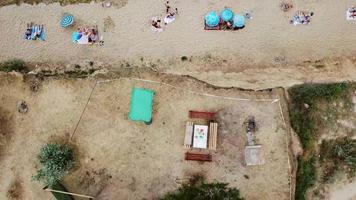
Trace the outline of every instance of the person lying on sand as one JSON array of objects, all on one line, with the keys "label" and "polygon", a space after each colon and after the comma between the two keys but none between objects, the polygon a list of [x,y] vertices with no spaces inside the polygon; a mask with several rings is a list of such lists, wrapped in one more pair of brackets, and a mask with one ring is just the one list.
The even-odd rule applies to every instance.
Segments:
[{"label": "person lying on sand", "polygon": [[44,27],[43,25],[38,25],[36,31],[35,35],[35,39],[40,39],[41,38]]},{"label": "person lying on sand", "polygon": [[232,29],[233,27],[233,23],[229,21],[227,22],[226,23],[226,28],[228,29]]},{"label": "person lying on sand", "polygon": [[97,26],[93,28],[92,28],[89,34],[89,39],[88,37],[89,43],[95,44],[93,43],[96,43],[98,40],[98,31]]},{"label": "person lying on sand", "polygon": [[297,11],[296,14],[295,14],[290,22],[290,23],[295,25],[300,24],[305,24],[303,25],[309,24],[311,20],[311,15],[312,17],[314,13],[313,12]]},{"label": "person lying on sand", "polygon": [[32,25],[34,24],[30,23],[28,25],[27,23],[27,28],[25,32],[25,39],[30,40],[31,39],[32,31]]},{"label": "person lying on sand", "polygon": [[349,17],[355,18],[356,16],[356,10],[355,6],[352,6],[348,9]]},{"label": "person lying on sand", "polygon": [[282,2],[280,5],[280,7],[283,12],[287,12],[288,11],[292,8],[293,8],[293,5],[290,3]]},{"label": "person lying on sand", "polygon": [[161,26],[161,20],[159,19],[155,20],[152,20],[152,26],[156,28],[157,29],[163,28]]}]

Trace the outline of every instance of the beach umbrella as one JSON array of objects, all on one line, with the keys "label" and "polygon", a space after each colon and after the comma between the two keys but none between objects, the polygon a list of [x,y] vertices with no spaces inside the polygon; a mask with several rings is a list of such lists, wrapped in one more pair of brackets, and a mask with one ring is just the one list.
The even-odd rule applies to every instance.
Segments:
[{"label": "beach umbrella", "polygon": [[220,20],[218,14],[216,12],[212,11],[213,12],[209,12],[205,17],[205,21],[207,26],[212,27],[214,27],[218,25]]},{"label": "beach umbrella", "polygon": [[226,8],[220,13],[222,14],[220,14],[223,21],[227,22],[233,20],[234,13],[232,12],[233,11],[227,8]]},{"label": "beach umbrella", "polygon": [[235,15],[233,19],[233,27],[241,28],[242,27],[245,25],[245,18],[244,16],[239,14],[240,15]]},{"label": "beach umbrella", "polygon": [[60,23],[61,27],[62,27],[64,28],[69,26],[73,24],[74,22],[74,18],[72,14],[65,14],[62,19]]}]

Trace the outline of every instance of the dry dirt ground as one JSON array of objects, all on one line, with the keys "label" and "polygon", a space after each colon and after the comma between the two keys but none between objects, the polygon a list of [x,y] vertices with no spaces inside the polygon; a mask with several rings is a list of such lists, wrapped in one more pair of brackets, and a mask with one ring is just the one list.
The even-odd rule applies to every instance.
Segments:
[{"label": "dry dirt ground", "polygon": [[[279,103],[273,100],[280,97],[276,91],[262,92],[243,91],[236,89],[217,89],[191,79],[166,76],[158,78],[152,75],[141,75],[145,78],[157,81],[163,81],[177,87],[160,83],[146,82],[130,78],[121,78],[95,84],[97,80],[93,78],[81,79],[45,78],[41,83],[38,92],[32,92],[29,87],[29,80],[24,80],[22,76],[0,74],[1,126],[6,133],[11,133],[2,148],[0,179],[0,199],[6,199],[10,195],[18,195],[24,199],[46,200],[53,198],[51,194],[43,191],[40,183],[32,181],[31,177],[39,166],[37,155],[42,145],[50,141],[68,141],[73,136],[70,143],[76,147],[77,163],[74,169],[64,180],[64,184],[70,191],[95,196],[99,199],[154,199],[169,191],[176,189],[180,183],[185,182],[193,175],[198,174],[205,176],[208,181],[223,181],[239,188],[246,199],[290,199],[291,177],[288,152],[289,131],[286,127]],[[189,162],[184,160],[183,138],[189,110],[220,111],[220,121],[217,152],[213,154],[213,162],[209,163]],[[128,115],[131,89],[136,86],[155,90],[153,123],[149,126],[142,123],[128,121]],[[266,163],[261,166],[248,167],[244,166],[243,150],[246,140],[243,123],[249,115],[255,116],[258,128],[257,133],[257,142],[263,146]],[[29,107],[28,113],[22,114],[17,112],[15,103],[19,100],[25,100]],[[74,136],[72,133],[78,123]]]}]

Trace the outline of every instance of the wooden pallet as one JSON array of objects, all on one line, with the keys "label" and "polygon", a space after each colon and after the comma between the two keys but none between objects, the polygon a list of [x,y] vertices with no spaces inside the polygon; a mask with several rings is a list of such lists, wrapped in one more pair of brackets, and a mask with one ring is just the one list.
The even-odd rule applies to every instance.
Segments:
[{"label": "wooden pallet", "polygon": [[208,142],[209,140],[208,146],[209,150],[213,150],[216,151],[217,143],[217,130],[218,124],[216,123],[210,123],[209,130],[209,135]]},{"label": "wooden pallet", "polygon": [[184,142],[184,147],[187,148],[191,148],[192,144],[193,136],[193,122],[187,122],[186,124],[186,128]]},{"label": "wooden pallet", "polygon": [[189,111],[189,118],[197,118],[209,120],[215,120],[216,116],[216,113],[214,112],[209,112],[193,111]]},{"label": "wooden pallet", "polygon": [[204,161],[211,162],[212,160],[212,155],[210,154],[199,154],[186,152],[185,156],[185,160],[200,161]]}]

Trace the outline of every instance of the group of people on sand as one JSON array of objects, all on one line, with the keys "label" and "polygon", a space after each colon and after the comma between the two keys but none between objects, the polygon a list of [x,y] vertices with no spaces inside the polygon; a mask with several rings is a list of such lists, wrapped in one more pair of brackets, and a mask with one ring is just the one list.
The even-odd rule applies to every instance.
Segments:
[{"label": "group of people on sand", "polygon": [[162,19],[160,17],[156,17],[152,19],[151,24],[155,32],[161,32],[163,27],[162,28],[163,24],[162,24],[163,22],[165,26],[166,25],[174,21],[178,13],[178,9],[177,8],[173,9],[170,5],[169,1],[168,0],[165,4],[165,17],[162,23]]},{"label": "group of people on sand", "polygon": [[292,18],[292,20],[290,20],[290,23],[295,25],[302,24],[306,25],[310,23],[311,19],[311,16],[315,15],[314,14],[313,12],[301,11],[297,11],[295,15]]},{"label": "group of people on sand", "polygon": [[93,44],[99,42],[99,37],[98,28],[97,26],[89,27],[85,27],[81,26],[76,29],[78,30],[73,33],[73,41],[74,43],[83,44]]},{"label": "group of people on sand", "polygon": [[356,20],[356,7],[354,6],[350,6],[347,11],[347,19],[350,20]]},{"label": "group of people on sand", "polygon": [[44,41],[45,39],[44,29],[44,25],[41,25],[35,24],[31,22],[32,23],[28,23],[27,26],[24,37],[27,40],[40,40]]}]

